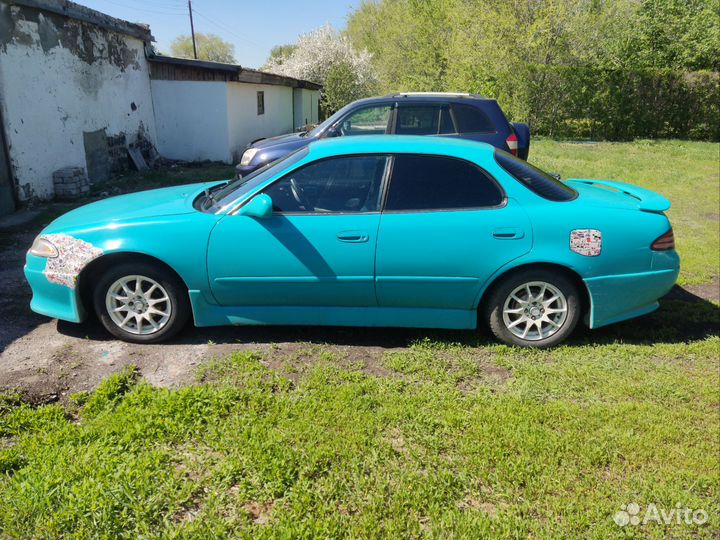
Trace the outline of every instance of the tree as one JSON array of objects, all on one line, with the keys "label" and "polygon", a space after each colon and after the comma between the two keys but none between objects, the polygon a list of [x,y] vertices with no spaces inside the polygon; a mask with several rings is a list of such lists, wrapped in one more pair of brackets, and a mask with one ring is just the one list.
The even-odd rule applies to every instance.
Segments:
[{"label": "tree", "polygon": [[[366,0],[349,16],[347,34],[353,45],[369,51],[383,91],[455,91],[476,93],[498,99],[509,118],[527,122],[541,133],[602,133],[609,137],[648,136],[653,133],[686,133],[711,122],[704,119],[707,90],[720,68],[720,0]],[[715,73],[686,73],[706,69]],[[659,112],[660,102],[665,104],[664,112]],[[626,119],[633,115],[635,124]]]},{"label": "tree", "polygon": [[370,95],[376,90],[377,78],[371,63],[371,55],[365,50],[356,50],[347,38],[328,24],[301,36],[291,50],[287,45],[274,49],[263,68],[265,71],[327,85],[328,79],[330,83],[323,91],[324,114],[328,115],[353,100]]},{"label": "tree", "polygon": [[[236,63],[234,56],[234,45],[226,41],[214,34],[206,34],[195,32],[198,59],[202,60],[232,64]],[[180,35],[171,42],[171,52],[173,56],[184,58],[194,58],[192,40],[190,35]]]},{"label": "tree", "polygon": [[350,64],[344,61],[341,61],[332,65],[328,71],[323,88],[323,93],[321,103],[323,111],[328,115],[332,114],[347,104],[369,95],[369,91],[362,82],[358,81],[358,76]]},{"label": "tree", "polygon": [[276,46],[271,49],[269,59],[268,57],[268,62],[273,62],[277,64],[281,64],[288,58],[289,58],[296,48],[296,45],[292,44],[285,44]]}]

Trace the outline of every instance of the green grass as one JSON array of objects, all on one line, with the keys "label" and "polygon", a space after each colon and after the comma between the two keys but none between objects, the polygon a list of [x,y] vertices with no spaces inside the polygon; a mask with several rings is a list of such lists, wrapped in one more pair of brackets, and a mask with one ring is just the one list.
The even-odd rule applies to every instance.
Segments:
[{"label": "green grass", "polygon": [[720,237],[718,233],[720,226],[720,144],[684,141],[651,141],[647,140],[625,143],[574,144],[541,139],[531,143],[530,161],[548,171],[560,173],[563,178],[582,178],[611,179],[639,185],[659,192],[671,201],[672,207],[668,214],[673,225],[678,250],[682,258],[681,285],[703,283],[720,274]]},{"label": "green grass", "polygon": [[[0,534],[7,537],[144,538],[269,537],[275,538],[380,537],[476,538],[480,537],[711,538],[720,535],[720,490],[718,484],[718,337],[687,344],[568,346],[547,352],[513,350],[507,347],[424,340],[382,358],[387,375],[372,375],[323,348],[291,378],[266,366],[259,353],[238,353],[203,367],[197,385],[175,390],[152,388],[131,369],[111,377],[77,406],[48,405],[37,409],[8,400],[0,425],[4,443],[0,458]],[[711,520],[704,526],[650,524],[621,530],[611,519],[620,506],[634,501],[671,510],[677,503],[708,512]]]},{"label": "green grass", "polygon": [[[653,315],[593,332],[580,331],[564,346],[548,351],[521,350],[499,345],[485,336],[463,332],[411,332],[408,346],[348,358],[344,347],[314,342],[291,354],[273,346],[265,353],[237,353],[199,367],[196,384],[178,389],[152,388],[134,368],[112,375],[93,393],[74,395],[69,403],[30,407],[15,394],[0,396],[0,537],[21,538],[362,538],[582,537],[587,538],[718,538],[720,527],[720,306],[709,302],[668,301]],[[541,140],[533,144],[533,158],[541,165],[564,176],[604,177],[633,182],[664,192],[675,204],[671,213],[684,263],[684,283],[702,283],[718,276],[718,223],[707,216],[718,211],[717,145],[677,142],[573,145]],[[650,503],[667,512],[680,506],[707,512],[709,521],[701,526],[682,523],[617,526],[612,519],[621,506],[638,502],[642,516]]]}]

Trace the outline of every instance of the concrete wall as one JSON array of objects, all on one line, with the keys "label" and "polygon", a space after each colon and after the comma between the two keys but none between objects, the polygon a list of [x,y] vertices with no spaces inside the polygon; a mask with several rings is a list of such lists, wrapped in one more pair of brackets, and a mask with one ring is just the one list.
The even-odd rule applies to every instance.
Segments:
[{"label": "concrete wall", "polygon": [[158,152],[165,158],[195,161],[208,160],[229,162],[232,158],[229,145],[228,124],[227,82],[216,81],[186,81],[152,80],[151,85],[154,102]]},{"label": "concrete wall", "polygon": [[[254,84],[235,82],[229,82],[227,100],[228,108],[229,146],[233,161],[238,162],[245,146],[254,140],[293,132],[293,89],[287,86]],[[257,91],[264,91],[264,114],[257,115]]]},{"label": "concrete wall", "polygon": [[134,142],[139,133],[154,143],[156,133],[147,63],[145,58],[142,40],[58,15],[0,1],[0,92],[11,164],[19,186],[19,199],[24,200],[35,197],[46,199],[54,195],[52,171],[69,166],[78,166],[87,169],[84,134],[104,130],[109,137],[124,133],[128,143]]}]

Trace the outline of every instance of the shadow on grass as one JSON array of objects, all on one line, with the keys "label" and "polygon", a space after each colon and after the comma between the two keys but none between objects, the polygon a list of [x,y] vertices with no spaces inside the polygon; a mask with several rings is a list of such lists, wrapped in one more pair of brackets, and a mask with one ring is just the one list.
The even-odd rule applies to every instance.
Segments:
[{"label": "shadow on grass", "polygon": [[[177,345],[186,344],[191,345],[212,342],[217,344],[303,342],[321,344],[391,348],[406,347],[414,342],[428,338],[434,342],[459,343],[471,346],[493,345],[498,342],[486,331],[431,330],[425,329],[351,327],[280,326],[256,326],[197,328],[191,326],[170,342]],[[581,324],[566,343],[570,345],[600,345],[619,342],[633,344],[682,343],[720,335],[720,307],[677,286],[661,302],[660,309],[649,315],[591,331]],[[81,325],[58,321],[58,331],[66,335],[100,341],[108,341],[114,339],[94,320]]]}]

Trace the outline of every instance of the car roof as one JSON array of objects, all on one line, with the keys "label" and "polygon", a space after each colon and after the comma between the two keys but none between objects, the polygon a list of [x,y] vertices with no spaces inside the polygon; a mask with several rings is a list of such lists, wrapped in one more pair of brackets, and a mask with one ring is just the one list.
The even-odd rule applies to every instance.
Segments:
[{"label": "car roof", "polygon": [[486,143],[457,138],[409,135],[364,135],[360,136],[349,136],[324,139],[313,142],[309,145],[309,154],[314,159],[338,155],[374,153],[402,153],[435,154],[454,156],[463,156],[471,152],[482,157],[492,157],[496,148]]}]

